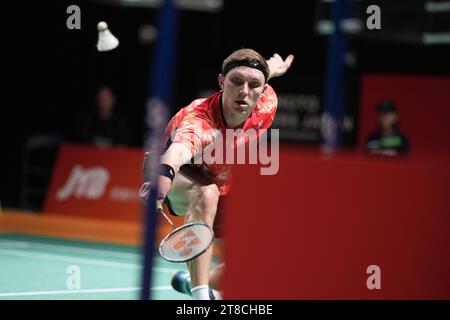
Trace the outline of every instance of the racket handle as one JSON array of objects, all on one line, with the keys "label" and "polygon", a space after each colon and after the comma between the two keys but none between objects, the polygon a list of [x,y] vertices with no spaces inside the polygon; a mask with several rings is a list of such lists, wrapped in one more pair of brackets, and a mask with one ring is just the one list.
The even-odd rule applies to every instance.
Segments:
[{"label": "racket handle", "polygon": [[157,211],[160,212],[173,228],[175,229],[176,227],[169,217],[164,213],[162,205],[160,201],[156,201],[156,203]]}]

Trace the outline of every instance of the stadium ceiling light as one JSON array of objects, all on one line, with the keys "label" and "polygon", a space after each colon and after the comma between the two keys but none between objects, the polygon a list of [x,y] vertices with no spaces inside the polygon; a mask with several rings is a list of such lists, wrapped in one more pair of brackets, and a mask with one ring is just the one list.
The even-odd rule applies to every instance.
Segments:
[{"label": "stadium ceiling light", "polygon": [[433,13],[444,12],[450,12],[450,1],[437,2],[429,1],[424,3],[425,11]]},{"label": "stadium ceiling light", "polygon": [[[223,8],[224,0],[173,0],[178,9],[185,10],[207,12],[215,13],[219,11]],[[133,7],[156,8],[160,7],[163,4],[164,0],[93,0],[91,1],[106,3],[104,4],[116,5],[129,6]]]},{"label": "stadium ceiling light", "polygon": [[[356,34],[362,32],[363,26],[361,19],[351,18],[343,19],[340,23],[340,27],[343,32],[351,34]],[[333,20],[319,20],[316,25],[316,29],[319,34],[325,35],[329,35],[335,33],[335,26]]]},{"label": "stadium ceiling light", "polygon": [[361,20],[360,19],[352,18],[347,18],[349,19],[344,19],[340,22],[340,26],[343,31],[347,33],[355,34],[360,33],[363,27],[363,24]]},{"label": "stadium ceiling light", "polygon": [[326,35],[333,34],[335,30],[335,27],[332,21],[330,20],[321,20],[317,22],[316,29],[319,34]]},{"label": "stadium ceiling light", "polygon": [[450,32],[436,32],[432,33],[424,33],[423,36],[423,43],[428,45],[443,44],[450,44]]}]

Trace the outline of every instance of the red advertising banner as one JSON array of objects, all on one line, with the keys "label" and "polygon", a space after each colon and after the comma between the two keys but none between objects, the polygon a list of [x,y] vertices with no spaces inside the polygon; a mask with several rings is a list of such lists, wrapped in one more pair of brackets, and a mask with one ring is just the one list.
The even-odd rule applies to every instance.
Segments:
[{"label": "red advertising banner", "polygon": [[450,174],[445,163],[426,164],[387,158],[355,157],[351,155],[339,155],[328,157],[292,146],[280,148],[280,169],[277,175],[262,176],[257,165],[236,165],[233,174],[233,187],[226,203],[224,225],[227,234],[225,252],[226,269],[224,283],[224,291],[226,299],[450,299],[450,257],[448,253],[450,242],[450,200],[448,193],[450,186]]},{"label": "red advertising banner", "polygon": [[129,220],[135,221],[140,220],[142,207],[137,195],[142,181],[142,176],[141,172],[143,156],[143,151],[139,149],[121,148],[99,148],[77,145],[63,145],[60,150],[47,195],[44,211],[48,213],[65,214],[88,217]]}]

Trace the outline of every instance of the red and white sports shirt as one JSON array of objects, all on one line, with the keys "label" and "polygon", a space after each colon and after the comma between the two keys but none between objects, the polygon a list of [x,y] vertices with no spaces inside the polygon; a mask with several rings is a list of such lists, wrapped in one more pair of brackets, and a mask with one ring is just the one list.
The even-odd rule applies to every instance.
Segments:
[{"label": "red and white sports shirt", "polygon": [[[207,163],[200,158],[207,148],[216,142],[218,136],[225,137],[227,127],[223,118],[221,98],[222,96],[222,90],[205,99],[197,99],[182,109],[171,119],[166,128],[164,136],[163,143],[166,148],[172,143],[181,143],[191,150],[192,156],[196,161],[192,160],[187,166],[209,177],[218,187],[221,195],[227,194],[231,185],[231,169],[232,165],[228,164],[224,161],[216,163]],[[274,119],[276,112],[278,103],[276,94],[272,87],[268,85],[266,89],[259,99],[251,114],[240,128],[244,133],[251,128],[256,132],[257,138],[270,127]],[[245,136],[245,143],[248,143],[248,136]]]}]

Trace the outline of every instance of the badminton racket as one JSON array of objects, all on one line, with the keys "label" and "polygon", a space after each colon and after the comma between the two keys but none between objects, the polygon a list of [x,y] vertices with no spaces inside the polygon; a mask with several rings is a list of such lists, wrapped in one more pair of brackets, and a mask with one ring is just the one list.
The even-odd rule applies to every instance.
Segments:
[{"label": "badminton racket", "polygon": [[172,227],[174,229],[160,242],[159,249],[160,255],[166,260],[172,262],[185,262],[194,259],[206,251],[212,244],[214,240],[214,232],[206,223],[200,222],[193,222],[185,224],[179,227],[176,227],[169,217],[164,212],[161,203],[157,202],[157,211],[160,212]]}]

